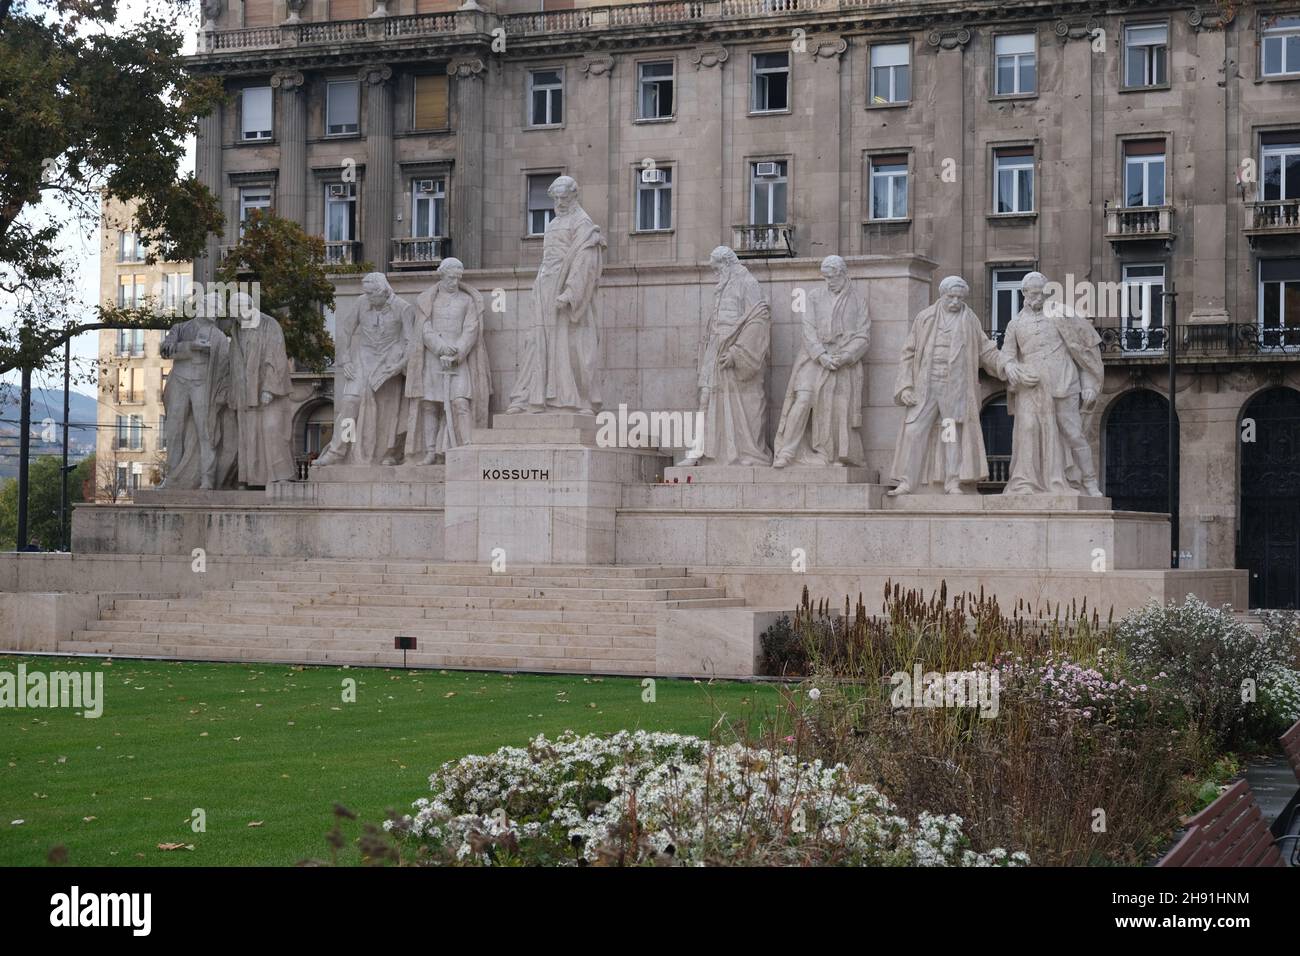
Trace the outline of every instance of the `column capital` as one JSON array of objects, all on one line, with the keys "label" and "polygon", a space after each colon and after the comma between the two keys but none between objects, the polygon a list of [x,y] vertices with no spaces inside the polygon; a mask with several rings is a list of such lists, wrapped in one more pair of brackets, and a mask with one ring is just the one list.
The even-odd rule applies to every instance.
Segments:
[{"label": "column capital", "polygon": [[303,87],[305,83],[304,73],[297,71],[287,71],[274,74],[269,82],[273,88],[281,89],[287,92],[295,92]]},{"label": "column capital", "polygon": [[726,62],[729,57],[728,49],[720,45],[712,45],[698,48],[692,53],[691,58],[697,69],[714,67]]},{"label": "column capital", "polygon": [[962,26],[955,26],[944,28],[934,28],[927,33],[926,40],[928,46],[949,50],[964,48],[972,37],[971,30]]},{"label": "column capital", "polygon": [[376,64],[363,67],[358,74],[358,79],[371,86],[377,86],[387,83],[393,76],[392,68],[385,64]]},{"label": "column capital", "polygon": [[1093,39],[1101,28],[1099,19],[1089,16],[1086,21],[1058,19],[1053,27],[1053,31],[1059,40],[1063,43],[1073,40],[1085,39],[1089,40]]},{"label": "column capital", "polygon": [[461,79],[480,78],[487,68],[482,59],[474,57],[455,58],[447,65],[447,75]]},{"label": "column capital", "polygon": [[809,43],[808,51],[814,60],[827,59],[836,59],[846,52],[848,45],[847,40],[843,37],[812,38]]},{"label": "column capital", "polygon": [[1194,31],[1199,32],[1203,30],[1212,31],[1223,31],[1235,20],[1238,10],[1236,4],[1229,5],[1226,10],[1221,2],[1215,10],[1202,10],[1199,6],[1187,12],[1187,22]]},{"label": "column capital", "polygon": [[580,63],[580,71],[588,77],[610,76],[616,63],[611,56],[592,56],[583,59]]}]

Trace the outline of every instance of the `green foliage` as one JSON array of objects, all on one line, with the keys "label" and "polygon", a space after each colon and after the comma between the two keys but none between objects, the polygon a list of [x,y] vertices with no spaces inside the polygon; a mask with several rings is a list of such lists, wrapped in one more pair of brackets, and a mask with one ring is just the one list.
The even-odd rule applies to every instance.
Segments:
[{"label": "green foliage", "polygon": [[263,312],[273,313],[282,325],[288,355],[316,371],[324,369],[333,357],[333,344],[325,325],[322,307],[334,307],[334,290],[323,265],[324,241],[318,236],[309,235],[298,224],[270,213],[256,211],[247,220],[240,242],[228,253],[217,274],[222,282],[260,282],[260,307]]},{"label": "green foliage", "polygon": [[[28,520],[28,536],[37,540],[43,550],[58,550],[63,539],[59,518],[61,489],[60,480],[61,457],[49,455],[33,459],[29,469]],[[11,551],[16,549],[18,490],[17,478],[10,478],[0,485],[0,550]],[[69,478],[69,504],[84,501],[82,487],[83,479],[94,474],[94,458],[92,456],[76,466]],[[70,528],[70,510],[66,520]]]}]

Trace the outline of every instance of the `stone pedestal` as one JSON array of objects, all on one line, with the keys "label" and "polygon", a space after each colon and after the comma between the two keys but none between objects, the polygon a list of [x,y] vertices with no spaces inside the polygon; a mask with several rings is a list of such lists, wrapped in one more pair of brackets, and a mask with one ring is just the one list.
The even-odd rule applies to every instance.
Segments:
[{"label": "stone pedestal", "polygon": [[887,510],[912,512],[961,513],[1056,512],[1111,511],[1111,498],[1072,494],[988,495],[970,494],[955,495],[935,494],[916,494],[884,498],[883,507]]},{"label": "stone pedestal", "polygon": [[655,451],[597,447],[595,416],[563,413],[495,415],[492,428],[475,430],[472,444],[447,452],[445,499],[445,557],[450,561],[505,562],[505,566],[539,563],[598,565],[615,563],[615,521],[624,486],[654,482],[664,461]]}]

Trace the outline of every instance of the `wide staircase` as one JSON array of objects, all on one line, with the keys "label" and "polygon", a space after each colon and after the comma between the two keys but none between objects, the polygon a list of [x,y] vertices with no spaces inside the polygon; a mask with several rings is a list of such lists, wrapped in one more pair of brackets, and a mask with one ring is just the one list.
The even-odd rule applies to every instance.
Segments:
[{"label": "wide staircase", "polygon": [[657,614],[666,609],[731,607],[745,604],[679,567],[523,567],[492,574],[487,567],[445,564],[304,560],[192,597],[118,599],[95,621],[59,645],[59,652],[173,659],[402,666],[404,655],[394,647],[395,636],[416,637],[417,648],[404,654],[409,666],[635,674],[654,673]]}]

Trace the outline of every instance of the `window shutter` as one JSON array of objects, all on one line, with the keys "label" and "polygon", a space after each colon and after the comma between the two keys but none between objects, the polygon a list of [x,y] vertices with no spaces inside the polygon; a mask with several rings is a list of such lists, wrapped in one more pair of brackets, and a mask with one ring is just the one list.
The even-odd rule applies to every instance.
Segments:
[{"label": "window shutter", "polygon": [[1264,282],[1300,281],[1300,259],[1267,259],[1260,261],[1260,279]]},{"label": "window shutter", "polygon": [[414,81],[414,129],[446,129],[449,125],[448,102],[449,79],[447,75],[430,74],[415,76]]},{"label": "window shutter", "polygon": [[274,25],[274,0],[244,0],[244,27],[262,27]]}]

